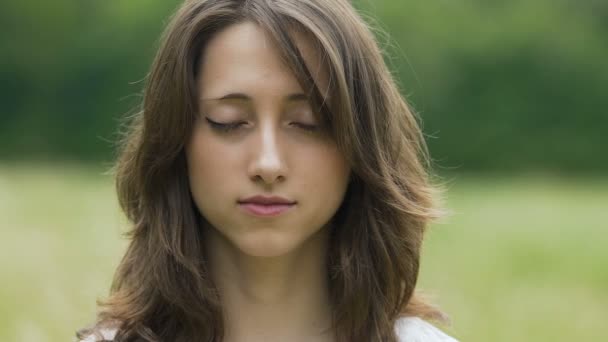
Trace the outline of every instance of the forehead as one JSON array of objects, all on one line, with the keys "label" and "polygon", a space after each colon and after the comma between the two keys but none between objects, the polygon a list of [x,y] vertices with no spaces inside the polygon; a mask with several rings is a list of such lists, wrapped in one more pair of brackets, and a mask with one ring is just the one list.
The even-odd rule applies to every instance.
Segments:
[{"label": "forehead", "polygon": [[[247,21],[231,25],[215,34],[204,47],[201,56],[199,76],[197,80],[199,91],[204,97],[213,97],[229,91],[239,91],[253,94],[257,92],[288,93],[302,91],[301,86],[290,68],[282,57],[281,49],[272,38],[269,33],[253,22]],[[301,33],[293,32],[294,43],[298,48],[315,82],[320,89],[325,89],[323,84],[327,84],[323,71],[323,66],[311,40]]]}]

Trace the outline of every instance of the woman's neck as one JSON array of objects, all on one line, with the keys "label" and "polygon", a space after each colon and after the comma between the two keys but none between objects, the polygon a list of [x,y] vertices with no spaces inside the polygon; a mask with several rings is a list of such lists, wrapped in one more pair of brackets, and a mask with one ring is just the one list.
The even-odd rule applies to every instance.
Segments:
[{"label": "woman's neck", "polygon": [[303,245],[285,255],[273,257],[257,257],[244,254],[214,229],[207,229],[205,238],[207,255],[211,272],[221,297],[225,323],[225,342],[282,340],[289,341],[332,341],[331,316],[327,278],[326,257],[329,228],[325,227],[307,240]]}]

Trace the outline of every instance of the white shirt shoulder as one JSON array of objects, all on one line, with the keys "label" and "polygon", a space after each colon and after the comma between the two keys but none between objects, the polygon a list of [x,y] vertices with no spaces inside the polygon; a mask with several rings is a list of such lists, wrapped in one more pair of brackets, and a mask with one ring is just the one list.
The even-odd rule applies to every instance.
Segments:
[{"label": "white shirt shoulder", "polygon": [[395,329],[399,342],[458,342],[457,340],[445,333],[430,323],[418,317],[401,317],[396,322]]},{"label": "white shirt shoulder", "polygon": [[[403,317],[396,320],[395,329],[399,342],[459,342],[426,321],[418,317]],[[112,341],[117,333],[117,329],[104,328],[106,329],[100,329],[97,334],[92,334],[81,340],[78,342],[89,342]]]},{"label": "white shirt shoulder", "polygon": [[87,336],[84,340],[79,340],[79,342],[94,342],[109,341],[113,341],[117,333],[117,329],[109,328],[102,328],[97,331],[97,332]]}]

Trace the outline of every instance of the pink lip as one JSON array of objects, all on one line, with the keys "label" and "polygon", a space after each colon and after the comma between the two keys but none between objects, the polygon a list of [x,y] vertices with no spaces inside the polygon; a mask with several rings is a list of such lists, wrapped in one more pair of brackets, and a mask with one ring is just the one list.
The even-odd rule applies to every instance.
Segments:
[{"label": "pink lip", "polygon": [[248,203],[239,203],[239,206],[248,212],[254,215],[259,216],[275,216],[279,215],[292,208],[296,204],[270,204]]},{"label": "pink lip", "polygon": [[278,196],[269,196],[258,195],[252,196],[244,199],[240,199],[237,203],[250,203],[267,205],[282,204],[295,204],[295,201],[290,200],[286,198]]}]

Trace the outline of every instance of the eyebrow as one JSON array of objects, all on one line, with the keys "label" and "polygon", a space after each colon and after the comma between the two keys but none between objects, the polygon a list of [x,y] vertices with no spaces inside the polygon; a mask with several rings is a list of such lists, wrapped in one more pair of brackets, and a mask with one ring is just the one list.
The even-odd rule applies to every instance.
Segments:
[{"label": "eyebrow", "polygon": [[[229,94],[222,96],[218,98],[202,98],[199,100],[206,101],[212,101],[233,100],[239,100],[250,101],[254,100],[248,95],[243,93],[229,93]],[[285,97],[285,101],[308,101],[309,97],[303,93],[294,93]]]}]

